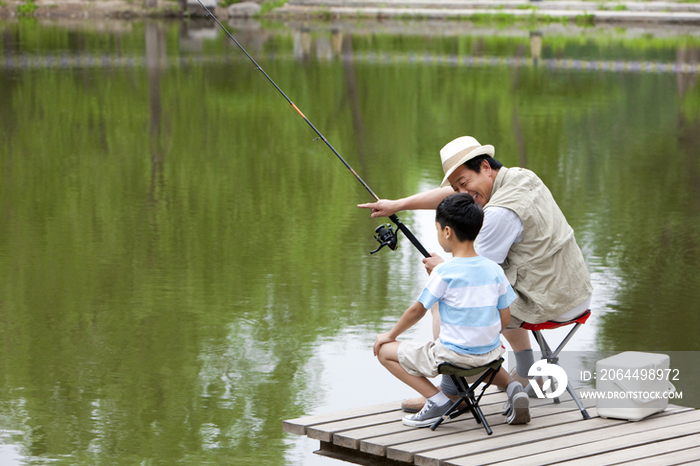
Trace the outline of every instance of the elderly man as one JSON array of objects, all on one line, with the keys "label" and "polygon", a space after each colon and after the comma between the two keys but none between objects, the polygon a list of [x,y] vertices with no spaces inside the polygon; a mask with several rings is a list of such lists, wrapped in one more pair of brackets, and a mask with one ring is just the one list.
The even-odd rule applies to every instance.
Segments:
[{"label": "elderly man", "polygon": [[[503,333],[515,353],[516,367],[510,375],[527,387],[528,371],[534,360],[528,333],[520,327],[523,322],[567,321],[579,316],[589,308],[593,289],[588,271],[573,232],[549,190],[533,172],[522,168],[507,168],[494,159],[495,149],[490,145],[481,145],[474,137],[464,136],[454,140],[443,147],[440,153],[445,176],[440,188],[397,200],[383,200],[357,206],[372,209],[371,217],[385,217],[404,210],[433,209],[446,197],[454,192],[468,192],[484,209],[485,215],[483,225],[476,242],[477,253],[500,264],[518,297],[511,305],[511,321]],[[421,399],[404,401],[403,409],[410,412],[419,410],[425,402]],[[447,395],[454,396],[458,393],[448,377],[443,377],[441,387]],[[435,254],[423,260],[428,273],[443,260]]]}]

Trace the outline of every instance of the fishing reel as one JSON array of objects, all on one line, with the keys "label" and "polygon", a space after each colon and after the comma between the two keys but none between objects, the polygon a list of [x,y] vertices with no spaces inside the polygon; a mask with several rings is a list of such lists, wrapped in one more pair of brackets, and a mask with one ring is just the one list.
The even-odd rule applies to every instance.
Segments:
[{"label": "fishing reel", "polygon": [[378,226],[375,230],[375,234],[374,238],[380,243],[380,246],[376,249],[370,252],[370,254],[374,254],[380,250],[385,246],[389,246],[390,250],[396,250],[398,246],[398,231],[394,232],[391,224],[386,223]]}]

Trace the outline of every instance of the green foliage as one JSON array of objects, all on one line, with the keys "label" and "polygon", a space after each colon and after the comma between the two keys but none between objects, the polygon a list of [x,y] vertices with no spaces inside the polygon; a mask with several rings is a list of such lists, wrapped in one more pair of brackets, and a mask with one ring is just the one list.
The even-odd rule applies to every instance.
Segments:
[{"label": "green foliage", "polygon": [[32,0],[28,0],[23,4],[17,5],[17,13],[21,16],[32,16],[38,7]]},{"label": "green foliage", "polygon": [[264,15],[270,11],[283,6],[287,3],[287,0],[270,0],[263,2],[261,5],[261,9],[260,16]]},{"label": "green foliage", "polygon": [[510,25],[514,24],[518,22],[518,18],[514,15],[506,13],[499,13],[501,12],[493,14],[489,13],[476,13],[469,16],[469,20],[477,24],[492,23],[503,25]]},{"label": "green foliage", "polygon": [[578,15],[576,16],[574,21],[576,25],[583,26],[593,26],[595,23],[595,15],[591,14],[586,14],[582,15]]},{"label": "green foliage", "polygon": [[[313,15],[318,18],[322,20],[327,21],[331,19],[331,15],[330,10],[324,7],[314,10]],[[272,9],[271,7],[270,10]]]},{"label": "green foliage", "polygon": [[521,25],[525,27],[535,27],[540,24],[544,25],[548,24],[561,23],[566,24],[570,22],[570,19],[564,16],[555,16],[537,13],[539,7],[526,8],[532,10],[532,14],[523,16],[505,13],[479,13],[468,16],[467,19],[477,24],[495,24],[501,26],[506,26]]}]

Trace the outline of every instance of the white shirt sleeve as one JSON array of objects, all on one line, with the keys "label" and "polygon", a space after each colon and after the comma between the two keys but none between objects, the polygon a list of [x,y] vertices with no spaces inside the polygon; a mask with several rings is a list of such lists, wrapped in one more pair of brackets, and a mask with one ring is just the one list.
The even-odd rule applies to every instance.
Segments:
[{"label": "white shirt sleeve", "polygon": [[484,221],[475,245],[477,254],[494,261],[500,265],[504,262],[512,245],[522,240],[524,230],[522,221],[516,213],[507,208],[494,206],[484,210]]}]

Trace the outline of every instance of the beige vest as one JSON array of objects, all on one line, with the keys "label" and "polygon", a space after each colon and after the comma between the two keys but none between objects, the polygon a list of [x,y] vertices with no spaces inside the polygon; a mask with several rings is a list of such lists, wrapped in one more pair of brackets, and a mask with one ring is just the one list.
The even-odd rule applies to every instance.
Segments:
[{"label": "beige vest", "polygon": [[518,297],[510,306],[511,314],[522,320],[533,323],[538,323],[553,319],[569,311],[589,297],[593,290],[589,274],[581,251],[576,242],[573,229],[569,225],[549,190],[535,174],[527,169],[502,167],[499,171],[494,183],[490,199],[485,208],[504,207],[514,211],[521,219],[524,229],[522,241],[512,245],[502,266]]}]

